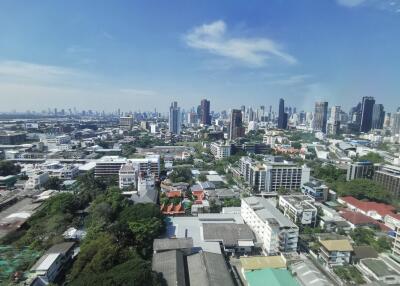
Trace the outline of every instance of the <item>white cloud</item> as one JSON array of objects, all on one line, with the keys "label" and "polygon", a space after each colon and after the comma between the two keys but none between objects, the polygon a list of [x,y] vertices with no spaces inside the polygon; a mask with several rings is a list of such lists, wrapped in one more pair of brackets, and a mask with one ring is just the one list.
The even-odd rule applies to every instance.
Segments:
[{"label": "white cloud", "polygon": [[364,3],[365,2],[367,1],[365,0],[337,0],[337,3],[341,5],[349,7],[353,7],[358,6]]},{"label": "white cloud", "polygon": [[236,60],[251,66],[263,66],[270,58],[277,58],[289,64],[294,64],[298,62],[294,57],[284,51],[280,45],[272,40],[267,38],[240,38],[230,37],[227,34],[227,28],[225,22],[221,20],[195,27],[193,30],[186,34],[184,38],[187,45],[193,48],[207,51],[214,54]]},{"label": "white cloud", "polygon": [[336,2],[340,5],[348,7],[367,7],[390,12],[398,12],[400,8],[400,0],[336,0]]},{"label": "white cloud", "polygon": [[14,81],[28,81],[26,80],[35,81],[45,82],[54,81],[58,79],[62,79],[71,78],[79,76],[83,76],[85,74],[73,69],[57,66],[49,65],[45,65],[20,61],[0,61],[0,74],[1,80]]},{"label": "white cloud", "polygon": [[265,83],[269,85],[273,85],[290,86],[302,84],[306,83],[307,81],[308,80],[312,78],[312,76],[307,74],[301,74],[299,75],[294,75],[286,76],[278,75],[273,79],[266,82]]}]

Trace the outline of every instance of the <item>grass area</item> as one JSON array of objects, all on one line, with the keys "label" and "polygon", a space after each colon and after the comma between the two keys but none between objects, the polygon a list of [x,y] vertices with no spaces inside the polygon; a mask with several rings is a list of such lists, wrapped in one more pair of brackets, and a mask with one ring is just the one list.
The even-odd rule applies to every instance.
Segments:
[{"label": "grass area", "polygon": [[365,283],[365,281],[361,273],[353,266],[338,266],[333,268],[333,270],[337,276],[344,281],[348,283],[352,283],[358,285]]}]

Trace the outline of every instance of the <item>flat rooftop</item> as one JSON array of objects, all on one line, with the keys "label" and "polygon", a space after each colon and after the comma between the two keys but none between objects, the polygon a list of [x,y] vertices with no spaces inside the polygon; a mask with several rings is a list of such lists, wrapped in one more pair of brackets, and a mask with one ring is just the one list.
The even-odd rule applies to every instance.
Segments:
[{"label": "flat rooftop", "polygon": [[255,270],[263,269],[268,268],[286,268],[286,263],[284,259],[280,256],[255,256],[251,257],[241,257],[240,260],[242,267],[244,271]]}]

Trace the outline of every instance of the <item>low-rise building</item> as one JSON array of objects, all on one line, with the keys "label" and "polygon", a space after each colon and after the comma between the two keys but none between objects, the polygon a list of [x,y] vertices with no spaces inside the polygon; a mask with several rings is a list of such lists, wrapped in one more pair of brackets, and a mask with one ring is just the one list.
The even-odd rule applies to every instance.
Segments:
[{"label": "low-rise building", "polygon": [[216,159],[222,159],[231,156],[231,149],[232,149],[230,144],[227,144],[219,142],[214,142],[210,144],[210,151]]},{"label": "low-rise building", "polygon": [[320,240],[320,250],[319,257],[328,265],[340,265],[349,264],[351,260],[351,255],[353,251],[353,248],[350,243],[347,239],[338,239],[336,240]]},{"label": "low-rise building", "polygon": [[309,196],[305,195],[286,195],[284,196],[279,196],[279,200],[278,202],[279,208],[283,211],[284,215],[290,218],[294,223],[299,224],[315,227],[317,220],[317,209],[314,205],[314,199]]},{"label": "low-rise building", "polygon": [[308,182],[306,182],[302,184],[301,188],[301,192],[306,195],[311,196],[314,200],[319,201],[327,201],[328,199],[329,187],[324,184],[322,183],[324,182],[314,179],[312,179]]},{"label": "low-rise building", "polygon": [[361,259],[359,265],[363,271],[371,277],[385,285],[400,285],[400,276],[398,272],[393,269],[387,264],[382,260],[378,258],[364,258],[366,259]]},{"label": "low-rise building", "polygon": [[35,264],[30,270],[31,277],[39,277],[43,280],[49,282],[53,282],[67,262],[71,259],[73,254],[74,242],[66,242],[55,245],[48,250]]},{"label": "low-rise building", "polygon": [[243,198],[241,202],[241,214],[244,220],[261,240],[263,244],[263,250],[269,255],[275,255],[281,252],[292,252],[297,250],[297,244],[298,240],[299,228],[270,203],[265,198],[257,197],[249,197],[247,198]]}]

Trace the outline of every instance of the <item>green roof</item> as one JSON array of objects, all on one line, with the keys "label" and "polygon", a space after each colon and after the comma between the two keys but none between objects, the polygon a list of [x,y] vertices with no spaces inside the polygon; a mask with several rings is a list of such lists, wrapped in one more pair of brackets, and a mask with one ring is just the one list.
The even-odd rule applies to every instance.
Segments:
[{"label": "green roof", "polygon": [[292,276],[288,270],[284,269],[263,269],[261,270],[249,271],[245,272],[245,276],[249,286],[262,286],[266,285],[266,281],[268,281],[268,286],[299,286],[299,284]]}]

